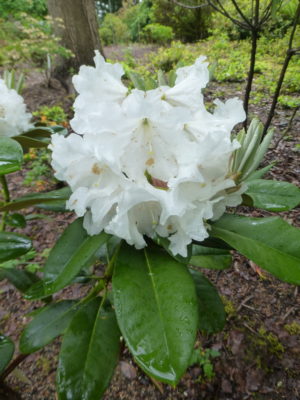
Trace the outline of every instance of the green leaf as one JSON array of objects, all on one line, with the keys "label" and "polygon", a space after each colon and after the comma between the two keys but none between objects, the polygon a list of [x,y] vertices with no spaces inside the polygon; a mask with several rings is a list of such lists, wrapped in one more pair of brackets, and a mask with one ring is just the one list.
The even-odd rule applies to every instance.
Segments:
[{"label": "green leaf", "polygon": [[196,286],[196,290],[198,298],[199,318],[199,329],[207,333],[213,333],[223,330],[226,320],[226,313],[221,299],[216,289],[210,281],[202,274],[198,271],[191,269],[190,268],[190,272],[194,280]]},{"label": "green leaf", "polygon": [[160,68],[160,70],[158,70],[157,75],[158,85],[161,86],[166,86],[167,84],[166,77],[164,71],[163,72]]},{"label": "green leaf", "polygon": [[0,281],[4,280],[5,278],[5,270],[4,270],[0,268]]},{"label": "green leaf", "polygon": [[28,271],[21,270],[13,268],[7,269],[2,269],[0,268],[3,272],[3,276],[20,291],[23,293],[27,291],[31,286],[40,281],[40,279],[34,274]]},{"label": "green leaf", "polygon": [[129,78],[132,82],[135,88],[141,90],[146,90],[145,86],[145,82],[143,77],[139,74],[131,71],[127,73],[127,74]]},{"label": "green leaf", "polygon": [[20,350],[22,353],[29,354],[38,350],[48,344],[65,331],[74,315],[77,310],[77,302],[72,300],[65,300],[54,304],[44,307],[26,327],[23,331],[20,338]]},{"label": "green leaf", "polygon": [[287,211],[291,210],[300,204],[300,189],[296,186],[290,183],[286,182],[276,181],[271,180],[255,179],[247,182],[248,189],[245,193],[250,199],[245,198],[245,204],[259,208],[269,211],[277,212],[282,211]]},{"label": "green leaf", "polygon": [[71,323],[64,336],[60,354],[57,375],[57,387],[59,400],[99,400],[107,387],[112,375],[119,355],[120,335],[114,312],[111,308],[107,308],[102,305],[100,298],[94,298],[76,313]]},{"label": "green leaf", "polygon": [[14,139],[16,141],[21,145],[24,150],[26,150],[30,148],[43,148],[48,146],[50,142],[50,140],[48,139],[41,140],[29,137],[22,135],[18,135],[20,136],[15,136]]},{"label": "green leaf", "polygon": [[15,140],[20,143],[20,144],[24,149],[33,148],[38,148],[47,147],[50,142],[50,138],[52,134],[57,133],[64,135],[68,132],[64,127],[60,126],[37,126],[27,131],[21,135],[15,136],[14,139]]},{"label": "green leaf", "polygon": [[32,246],[31,240],[23,235],[7,232],[0,232],[0,263],[8,260],[16,258],[28,252]]},{"label": "green leaf", "polygon": [[274,129],[269,129],[267,133],[258,147],[255,152],[255,154],[250,164],[248,163],[247,167],[243,169],[242,178],[241,180],[245,180],[256,170],[263,159],[267,150],[268,150],[270,144],[274,134]]},{"label": "green leaf", "polygon": [[192,256],[189,262],[191,265],[199,267],[204,268],[219,270],[223,270],[231,267],[232,257],[229,251],[224,249],[219,249],[206,247],[199,245],[193,245],[192,250]]},{"label": "green leaf", "polygon": [[138,251],[124,243],[120,250],[115,265],[113,280],[113,287],[114,305],[119,325],[123,336],[136,361],[145,372],[151,376],[164,382],[174,384],[178,382],[188,366],[193,348],[198,324],[198,318],[197,297],[195,291],[195,286],[186,266],[178,262],[161,249],[155,248]]},{"label": "green leaf", "polygon": [[300,284],[300,230],[290,225],[279,217],[255,218],[227,214],[211,225],[211,235],[220,238],[228,243],[238,251],[281,280],[294,284]]},{"label": "green leaf", "polygon": [[272,169],[272,168],[275,164],[276,163],[272,163],[267,166],[258,170],[255,171],[251,173],[245,181],[247,182],[253,180],[259,179],[263,177],[268,171]]},{"label": "green leaf", "polygon": [[51,128],[53,127],[43,126],[37,126],[23,133],[24,136],[33,138],[38,139],[49,138],[54,132],[55,131]]},{"label": "green leaf", "polygon": [[26,225],[26,220],[24,216],[18,213],[15,213],[7,215],[6,220],[7,225],[9,225],[15,227],[24,228]]},{"label": "green leaf", "polygon": [[144,80],[145,84],[145,88],[146,92],[147,90],[151,90],[157,88],[158,86],[157,82],[151,77],[145,77]]},{"label": "green leaf", "polygon": [[5,369],[9,363],[13,356],[15,347],[14,344],[11,339],[6,336],[0,334],[0,373],[2,373]]},{"label": "green leaf", "polygon": [[21,146],[14,140],[8,137],[0,137],[0,175],[11,173],[16,171],[20,169],[23,159],[23,151]]},{"label": "green leaf", "polygon": [[52,191],[45,193],[38,193],[30,194],[20,197],[14,201],[4,206],[0,207],[0,212],[5,211],[13,211],[22,209],[28,207],[35,206],[43,208],[43,206],[47,204],[50,205],[55,205],[60,204],[65,204],[66,200],[70,197],[71,191],[69,187],[64,187],[64,188]]},{"label": "green leaf", "polygon": [[51,251],[45,266],[43,280],[39,282],[35,285],[27,292],[25,297],[29,299],[34,299],[46,297],[60,290],[70,283],[77,274],[90,263],[94,262],[94,257],[100,247],[106,243],[110,236],[103,232],[97,235],[89,236],[82,225],[82,218],[76,220],[68,226]]}]

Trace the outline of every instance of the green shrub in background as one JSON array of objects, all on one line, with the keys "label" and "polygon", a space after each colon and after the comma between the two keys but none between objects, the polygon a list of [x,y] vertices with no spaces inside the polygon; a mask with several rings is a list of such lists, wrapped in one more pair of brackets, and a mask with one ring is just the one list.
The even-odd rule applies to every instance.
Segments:
[{"label": "green shrub in background", "polygon": [[281,96],[279,96],[278,100],[279,104],[285,108],[299,108],[300,106],[300,97],[285,95]]},{"label": "green shrub in background", "polygon": [[151,8],[152,4],[149,0],[145,0],[137,4],[134,3],[133,0],[124,1],[122,9],[119,10],[118,14],[122,20],[127,26],[130,33],[130,40],[135,42],[140,40],[141,33],[144,27],[148,24],[152,22],[152,12]]},{"label": "green shrub in background", "polygon": [[128,42],[130,37],[130,33],[127,26],[118,15],[109,13],[105,15],[105,16],[101,24],[100,31],[99,29],[100,36],[104,44],[108,45]]},{"label": "green shrub in background", "polygon": [[1,0],[0,5],[0,14],[1,18],[6,19],[10,17],[14,16],[19,13],[26,13],[34,17],[44,17],[47,13],[46,0]]},{"label": "green shrub in background", "polygon": [[[180,6],[176,5],[171,1],[167,0],[153,0],[152,13],[153,13],[152,20],[163,25],[172,27],[176,39],[186,42],[194,42],[200,39],[203,39],[208,36],[208,31],[211,26],[211,11],[210,7],[191,9],[187,9]],[[195,0],[194,4],[199,4],[204,3],[199,0]]]},{"label": "green shrub in background", "polygon": [[54,21],[49,16],[42,19],[35,18],[25,13],[20,13],[14,19],[0,20],[0,39],[1,43],[0,52],[0,65],[12,68],[21,62],[29,62],[38,67],[43,67],[47,61],[47,55],[51,56],[59,54],[63,57],[71,57],[73,53],[59,44],[59,39],[52,35],[53,23],[59,23],[58,21]]},{"label": "green shrub in background", "polygon": [[180,63],[183,65],[187,65],[194,61],[197,57],[196,53],[192,51],[190,47],[185,45],[178,41],[173,41],[169,48],[161,48],[154,52],[149,55],[149,59],[150,65],[155,69],[161,70],[165,72],[168,72],[176,67]]},{"label": "green shrub in background", "polygon": [[174,33],[172,28],[171,27],[162,25],[157,23],[152,23],[154,24],[149,24],[144,27],[142,31],[141,38],[143,41],[153,43],[165,44],[171,41],[174,37]]}]

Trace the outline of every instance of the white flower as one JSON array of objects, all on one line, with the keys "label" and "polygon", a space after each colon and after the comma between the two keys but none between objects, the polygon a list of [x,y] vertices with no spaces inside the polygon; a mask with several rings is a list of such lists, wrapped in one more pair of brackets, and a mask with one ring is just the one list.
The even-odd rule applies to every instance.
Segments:
[{"label": "white flower", "polygon": [[11,137],[19,135],[31,127],[30,121],[31,117],[32,117],[30,113],[26,113],[26,106],[22,97],[13,89],[9,89],[5,84],[4,80],[0,79],[0,137],[3,136]]},{"label": "white flower", "polygon": [[[74,118],[71,122],[71,126],[77,133],[82,134],[89,133],[89,128],[92,118],[97,118],[102,117],[103,110],[103,106],[113,104],[115,109],[117,104],[123,101],[127,94],[128,90],[123,84],[121,80],[124,70],[120,64],[110,64],[105,62],[97,49],[94,59],[95,64],[95,68],[90,66],[81,66],[79,73],[73,77],[73,83],[75,88],[79,94],[74,103],[75,114]],[[114,111],[109,109],[109,115],[113,116]],[[96,133],[94,130],[92,133]]]},{"label": "white flower", "polygon": [[208,221],[219,217],[224,213],[226,206],[239,205],[244,188],[237,187],[229,175],[230,160],[233,152],[239,145],[237,141],[231,139],[231,130],[235,124],[244,120],[245,116],[241,101],[233,98],[224,103],[216,101],[215,113],[210,113],[205,109],[202,92],[208,81],[208,71],[204,56],[200,57],[193,66],[178,69],[175,87],[162,86],[149,91],[133,90],[129,94],[121,79],[123,71],[120,65],[107,64],[97,52],[95,59],[96,67],[81,67],[79,74],[73,80],[79,95],[75,102],[75,116],[71,125],[79,135],[73,134],[66,138],[56,135],[52,137],[53,165],[58,179],[65,180],[70,186],[73,192],[67,204],[79,216],[84,216],[84,225],[90,235],[104,231],[124,239],[130,244],[140,248],[146,245],[144,235],[151,237],[157,234],[170,240],[170,250],[175,254],[187,255],[187,246],[192,240],[203,241],[207,236]]}]

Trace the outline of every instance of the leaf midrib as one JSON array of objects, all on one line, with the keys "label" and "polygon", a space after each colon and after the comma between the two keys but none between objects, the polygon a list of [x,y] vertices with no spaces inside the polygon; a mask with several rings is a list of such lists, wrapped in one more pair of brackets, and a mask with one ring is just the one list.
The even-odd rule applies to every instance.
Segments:
[{"label": "leaf midrib", "polygon": [[[294,263],[298,263],[299,265],[299,258],[294,256],[289,253],[285,253],[282,251],[273,247],[271,247],[265,243],[264,242],[260,242],[250,237],[244,236],[235,232],[227,230],[217,227],[213,227],[213,229],[217,234],[217,235],[212,235],[214,236],[224,240],[222,236],[218,235],[218,234],[218,230],[225,233],[225,235],[229,233],[231,235],[235,235],[238,239],[241,238],[244,240],[246,239],[250,241],[250,242],[259,243],[260,246],[270,250],[274,252],[276,255],[276,253],[283,257],[287,257],[288,256],[293,262]],[[299,268],[299,272],[300,274],[300,270]],[[290,276],[290,274],[287,275]],[[267,268],[262,268],[265,269]]]},{"label": "leaf midrib", "polygon": [[164,321],[159,301],[159,296],[156,290],[155,289],[155,285],[154,276],[151,268],[150,261],[147,254],[146,250],[144,250],[145,257],[146,261],[146,265],[149,271],[149,276],[152,283],[152,286],[154,294],[155,300],[158,310],[159,317],[161,324],[163,328],[163,336],[165,344],[167,351],[168,360],[170,361],[170,349],[168,343]]},{"label": "leaf midrib", "polygon": [[102,301],[99,305],[98,310],[96,314],[96,317],[94,321],[93,327],[91,333],[87,351],[86,354],[83,371],[82,373],[81,380],[81,387],[83,390],[83,385],[85,374],[86,376],[87,363],[91,349],[91,344],[95,335],[96,328],[98,319],[100,316],[101,311],[103,306]]}]

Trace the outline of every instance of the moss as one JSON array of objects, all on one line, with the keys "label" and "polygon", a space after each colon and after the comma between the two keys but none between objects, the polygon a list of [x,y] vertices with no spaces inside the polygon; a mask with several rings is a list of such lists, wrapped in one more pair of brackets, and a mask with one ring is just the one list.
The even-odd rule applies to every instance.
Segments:
[{"label": "moss", "polygon": [[274,357],[281,358],[284,351],[285,351],[284,347],[276,335],[268,331],[263,326],[258,329],[257,333],[249,333],[247,336],[247,341],[248,345],[246,351],[245,360],[251,363],[254,362],[258,368],[268,373],[268,372],[272,371],[272,366]]},{"label": "moss", "polygon": [[300,335],[300,323],[299,323],[295,321],[290,324],[288,324],[284,325],[284,329],[291,335]]},{"label": "moss", "polygon": [[45,357],[43,357],[41,356],[37,361],[37,366],[42,370],[44,374],[48,374],[50,372],[50,368],[51,368],[49,360]]},{"label": "moss", "polygon": [[225,311],[228,317],[230,318],[235,316],[237,312],[233,302],[230,300],[225,296],[221,296],[222,302],[223,302]]},{"label": "moss", "polygon": [[278,357],[280,357],[284,351],[284,348],[277,336],[272,333],[267,331],[264,327],[261,327],[258,331],[258,336],[255,341],[257,346],[262,347],[260,348],[265,348],[267,352],[275,355]]}]

